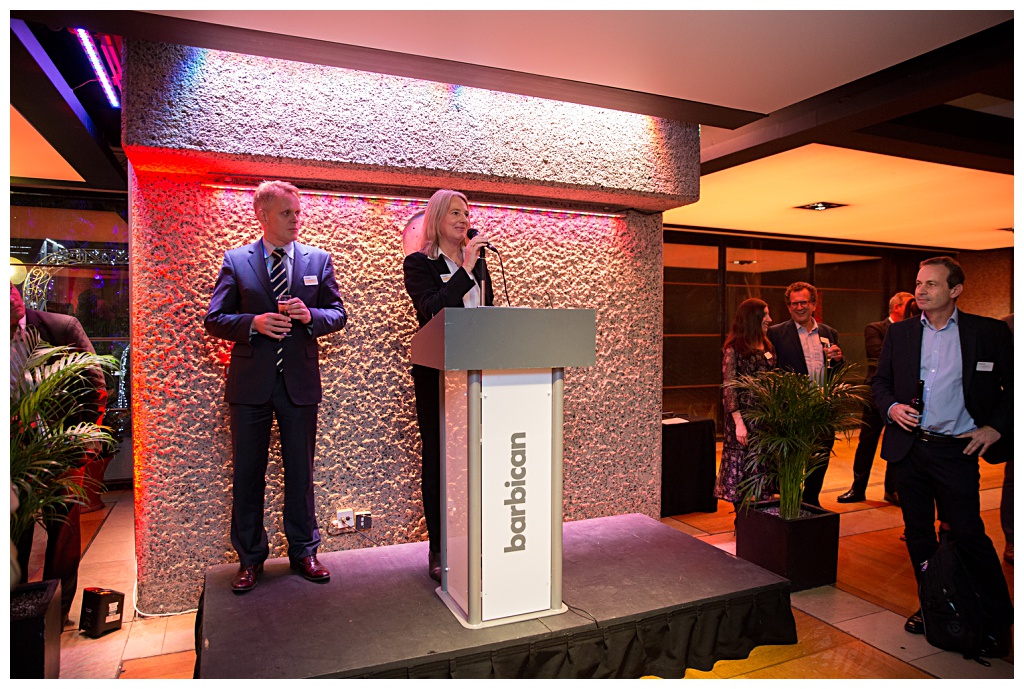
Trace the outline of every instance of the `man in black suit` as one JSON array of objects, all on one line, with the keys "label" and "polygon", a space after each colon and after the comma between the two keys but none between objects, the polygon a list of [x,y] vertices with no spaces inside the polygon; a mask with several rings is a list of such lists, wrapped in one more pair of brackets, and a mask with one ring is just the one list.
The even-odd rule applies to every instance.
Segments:
[{"label": "man in black suit", "polygon": [[[823,377],[826,370],[839,365],[844,358],[838,343],[838,332],[825,324],[816,322],[814,315],[817,302],[817,289],[807,282],[795,282],[785,290],[785,300],[792,319],[768,328],[768,337],[774,347],[779,367],[819,379]],[[820,494],[835,438],[831,437],[821,439],[827,450],[824,462],[806,479],[803,497],[803,502],[820,507]]]},{"label": "man in black suit", "polygon": [[[81,558],[81,536],[80,525],[81,505],[75,504],[64,514],[64,518],[46,522],[47,540],[44,561],[43,579],[58,578],[61,582],[61,603],[62,623],[67,621],[77,589],[78,571]],[[11,311],[11,333],[14,338],[23,328],[34,327],[44,342],[57,346],[69,346],[79,351],[96,352],[79,321],[72,316],[35,310],[26,309],[20,292],[12,283],[10,299]],[[107,391],[103,372],[97,369],[90,369],[89,375],[92,385],[81,401],[83,412],[72,421],[101,424],[106,407]],[[21,570],[22,584],[27,581],[29,560],[34,530],[29,529],[18,545],[18,560]],[[84,456],[82,465],[73,471],[82,477],[89,458]]]},{"label": "man in black suit", "polygon": [[[233,342],[226,386],[226,400],[229,404],[234,474],[231,540],[239,556],[239,567],[230,584],[239,594],[255,587],[269,552],[267,533],[263,525],[265,477],[273,417],[277,417],[285,475],[284,525],[291,565],[310,581],[327,581],[331,573],[315,557],[320,540],[314,505],[313,468],[318,405],[322,397],[317,338],[343,329],[347,319],[328,252],[298,243],[300,206],[299,190],[289,183],[263,181],[254,194],[254,211],[264,236],[254,243],[226,252],[204,323],[210,335]],[[278,302],[282,292],[292,298]]]},{"label": "man in black suit", "polygon": [[[853,466],[854,480],[850,490],[837,498],[837,502],[842,503],[863,502],[866,498],[866,490],[874,458],[884,425],[884,421],[873,405],[864,409],[861,420],[863,424],[860,432]],[[911,293],[899,292],[889,300],[889,316],[884,320],[868,324],[864,331],[866,355],[868,359],[867,375],[865,383],[869,384],[877,369],[877,360],[880,355],[886,332],[891,324],[902,320],[905,303],[914,297]],[[887,501],[897,504],[898,499],[888,471],[886,471],[883,494]]]},{"label": "man in black suit", "polygon": [[[964,272],[954,259],[944,256],[921,262],[914,293],[923,315],[893,324],[888,331],[872,385],[875,403],[887,422],[882,449],[899,493],[909,553],[917,578],[938,547],[935,528],[936,506],[969,567],[988,622],[981,655],[998,658],[1008,653],[1013,611],[1008,588],[996,553],[980,515],[980,477],[977,456],[996,464],[1013,458],[1013,365],[1012,336],[1005,322],[958,311],[955,302],[964,289]],[[917,393],[918,381],[924,382],[924,411],[920,416],[909,403]],[[913,633],[925,632],[920,610],[909,618],[904,628]]]}]

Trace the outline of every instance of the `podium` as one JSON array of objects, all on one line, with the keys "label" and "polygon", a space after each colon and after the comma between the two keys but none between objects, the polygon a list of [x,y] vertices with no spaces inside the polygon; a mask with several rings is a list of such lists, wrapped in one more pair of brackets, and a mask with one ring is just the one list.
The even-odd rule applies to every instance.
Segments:
[{"label": "podium", "polygon": [[562,599],[562,466],[564,367],[595,364],[596,316],[594,309],[446,308],[433,317],[412,339],[412,362],[440,371],[442,513],[441,518],[441,546],[442,581],[437,593],[466,628],[482,628],[566,612]]}]

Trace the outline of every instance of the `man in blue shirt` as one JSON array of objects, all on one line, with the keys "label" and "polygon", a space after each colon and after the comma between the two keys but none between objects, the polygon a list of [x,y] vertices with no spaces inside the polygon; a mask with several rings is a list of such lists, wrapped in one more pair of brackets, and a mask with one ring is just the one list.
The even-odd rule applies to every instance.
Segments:
[{"label": "man in blue shirt", "polygon": [[[784,295],[791,319],[768,328],[767,335],[775,350],[778,367],[808,376],[823,382],[826,370],[830,370],[843,363],[843,355],[838,343],[839,335],[837,331],[824,323],[817,322],[814,317],[818,295],[815,286],[805,282],[796,282],[789,285]],[[819,467],[806,479],[802,501],[820,508],[820,494],[835,440],[833,434],[820,440],[826,451],[825,459]]]},{"label": "man in blue shirt", "polygon": [[239,557],[239,569],[230,581],[233,592],[241,594],[255,588],[270,552],[264,521],[264,499],[271,432],[274,418],[278,424],[282,462],[285,470],[283,519],[291,567],[312,582],[327,582],[331,572],[316,558],[320,540],[314,497],[314,462],[318,408],[322,398],[318,338],[341,330],[348,323],[330,256],[327,251],[298,243],[301,208],[299,190],[288,182],[262,182],[254,194],[254,213],[264,235],[251,244],[227,251],[214,287],[204,324],[209,335],[233,342],[224,398],[229,405],[233,472],[231,541]]},{"label": "man in blue shirt", "polygon": [[[922,577],[922,567],[939,548],[935,528],[936,506],[951,529],[951,535],[971,565],[971,574],[989,625],[981,653],[988,658],[1007,655],[1013,618],[1012,603],[1000,562],[980,516],[980,477],[977,456],[995,464],[1012,459],[1013,400],[1012,385],[1013,354],[1011,333],[1005,322],[958,311],[956,301],[964,289],[964,273],[956,260],[943,256],[921,262],[914,293],[922,315],[892,324],[887,333],[872,386],[875,403],[887,423],[881,449],[897,488],[906,529],[907,546],[917,578]],[[909,618],[905,626],[912,634],[925,632],[920,610]],[[909,403],[917,393],[918,381],[924,382],[924,411],[920,415]]]}]

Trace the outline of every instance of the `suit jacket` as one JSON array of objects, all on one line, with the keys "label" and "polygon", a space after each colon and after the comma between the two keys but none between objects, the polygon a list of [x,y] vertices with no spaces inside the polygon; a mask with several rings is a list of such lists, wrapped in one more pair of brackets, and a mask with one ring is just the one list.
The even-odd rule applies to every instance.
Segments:
[{"label": "suit jacket", "polygon": [[[54,346],[70,346],[79,351],[85,351],[95,354],[95,351],[81,324],[76,318],[67,315],[26,309],[26,327],[31,326],[35,327],[43,341]],[[89,370],[88,375],[93,384],[88,394],[80,399],[85,411],[73,422],[84,422],[101,423],[106,407],[107,393],[105,377],[101,370],[93,368]]]},{"label": "suit jacket", "polygon": [[[261,404],[270,400],[275,378],[278,341],[255,332],[249,337],[253,319],[258,314],[278,311],[260,239],[252,244],[227,251],[216,281],[204,324],[210,335],[234,342],[228,372],[225,398],[228,403]],[[342,329],[348,320],[339,292],[330,255],[325,251],[294,242],[292,280],[288,293],[301,299],[311,313],[311,320],[306,326],[294,321],[289,336],[282,341],[284,358],[283,373],[290,400],[297,405],[318,404],[322,398],[317,338]]]},{"label": "suit jacket", "polygon": [[[767,335],[774,348],[777,359],[776,365],[781,368],[807,375],[808,371],[803,350],[797,331],[797,324],[791,319],[783,323],[769,327]],[[828,338],[831,344],[839,344],[838,332],[829,326],[819,322],[818,327],[819,335]],[[839,362],[832,361],[827,365],[831,368],[838,366]]]},{"label": "suit jacket", "polygon": [[[1005,322],[960,311],[958,325],[962,363],[962,383],[966,409],[979,428],[988,424],[1000,432],[1001,438],[986,452],[985,461],[999,463],[1012,459],[1013,441],[1013,367],[1012,336]],[[908,403],[915,393],[920,370],[923,325],[918,317],[892,324],[889,328],[878,363],[877,373],[872,380],[873,395],[877,407],[887,425],[882,447],[882,457],[891,462],[900,461],[909,451],[915,436],[889,419],[887,410],[895,403]],[[978,370],[979,362],[992,363],[992,371]]]},{"label": "suit jacket", "polygon": [[[405,258],[403,267],[405,287],[414,305],[419,326],[423,327],[432,317],[445,308],[462,308],[464,295],[472,288],[473,282],[462,268],[455,271],[446,283],[441,276],[448,273],[448,267],[443,257],[432,259],[422,252],[414,252]],[[485,289],[485,305],[493,305],[493,290],[486,263],[482,258],[477,260],[474,266],[473,273],[478,282],[483,280]]]},{"label": "suit jacket", "polygon": [[886,334],[891,324],[890,320],[888,318],[878,322],[869,323],[864,329],[865,347],[867,361],[867,372],[866,383],[869,384],[871,379],[877,370],[877,361],[880,355]]}]

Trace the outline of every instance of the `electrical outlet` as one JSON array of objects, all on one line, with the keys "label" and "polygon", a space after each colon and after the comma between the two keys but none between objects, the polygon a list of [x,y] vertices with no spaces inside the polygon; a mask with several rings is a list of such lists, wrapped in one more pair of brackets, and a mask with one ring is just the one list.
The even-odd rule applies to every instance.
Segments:
[{"label": "electrical outlet", "polygon": [[340,528],[354,528],[355,524],[354,513],[353,509],[339,509],[337,512],[337,521]]},{"label": "electrical outlet", "polygon": [[372,516],[370,511],[360,511],[355,513],[355,527],[357,531],[369,530],[372,526]]}]

